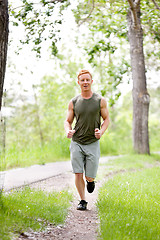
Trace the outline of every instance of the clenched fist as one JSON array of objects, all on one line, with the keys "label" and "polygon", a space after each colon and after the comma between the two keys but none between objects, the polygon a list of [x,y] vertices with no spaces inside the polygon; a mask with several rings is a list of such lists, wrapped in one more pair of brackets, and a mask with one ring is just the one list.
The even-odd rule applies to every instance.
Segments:
[{"label": "clenched fist", "polygon": [[101,130],[97,128],[95,130],[95,137],[98,139],[100,139],[102,135]]},{"label": "clenched fist", "polygon": [[67,134],[67,138],[72,138],[72,137],[75,132],[75,130],[68,130]]}]

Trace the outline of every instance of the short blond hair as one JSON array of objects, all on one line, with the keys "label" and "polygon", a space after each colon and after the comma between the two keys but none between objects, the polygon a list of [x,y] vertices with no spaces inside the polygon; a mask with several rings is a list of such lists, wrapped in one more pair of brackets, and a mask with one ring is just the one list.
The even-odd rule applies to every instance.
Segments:
[{"label": "short blond hair", "polygon": [[79,79],[80,76],[84,74],[89,74],[91,77],[92,80],[92,74],[87,70],[82,69],[79,73],[77,77]]}]

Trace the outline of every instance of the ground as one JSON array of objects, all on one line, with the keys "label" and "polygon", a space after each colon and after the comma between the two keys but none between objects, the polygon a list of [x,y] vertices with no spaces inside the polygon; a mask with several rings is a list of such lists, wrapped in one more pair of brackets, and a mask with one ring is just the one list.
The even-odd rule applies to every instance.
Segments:
[{"label": "ground", "polygon": [[88,202],[88,211],[80,211],[76,210],[77,205],[79,202],[79,197],[76,190],[74,183],[74,174],[70,172],[67,172],[40,182],[34,183],[30,185],[33,188],[39,188],[45,191],[50,191],[55,190],[60,191],[64,189],[68,189],[70,191],[71,188],[74,193],[74,199],[69,210],[69,213],[66,220],[65,224],[61,226],[54,227],[53,225],[49,225],[44,232],[29,232],[21,234],[17,239],[18,240],[27,239],[42,240],[59,240],[63,239],[70,240],[87,240],[85,239],[92,240],[97,239],[99,226],[99,221],[97,213],[96,204],[98,189],[101,183],[101,181],[96,182],[96,187],[94,192],[90,194],[87,191],[86,195],[86,199]]},{"label": "ground", "polygon": [[[86,199],[88,202],[88,211],[80,211],[76,210],[77,205],[79,202],[79,197],[76,190],[74,182],[74,174],[70,170],[66,170],[63,164],[54,166],[54,170],[58,173],[56,176],[52,177],[30,184],[30,188],[36,188],[41,189],[49,192],[55,190],[60,192],[65,189],[74,193],[74,198],[71,204],[67,218],[64,225],[60,225],[56,227],[54,225],[50,224],[46,227],[45,231],[41,232],[28,232],[22,233],[19,237],[13,239],[20,240],[26,239],[41,240],[63,240],[61,239],[70,240],[96,240],[99,235],[99,220],[97,211],[96,207],[96,203],[99,189],[105,180],[106,181],[112,177],[116,174],[126,172],[126,170],[121,170],[117,172],[112,172],[106,175],[104,165],[109,159],[114,159],[118,157],[107,157],[101,158],[101,163],[98,170],[98,179],[96,179],[96,187],[93,193],[89,194],[86,190]],[[154,166],[160,166],[159,162],[152,164],[145,163],[144,168],[150,168]],[[128,171],[139,171],[143,169],[131,169]],[[60,167],[62,171],[66,171],[59,174],[58,170]]]}]

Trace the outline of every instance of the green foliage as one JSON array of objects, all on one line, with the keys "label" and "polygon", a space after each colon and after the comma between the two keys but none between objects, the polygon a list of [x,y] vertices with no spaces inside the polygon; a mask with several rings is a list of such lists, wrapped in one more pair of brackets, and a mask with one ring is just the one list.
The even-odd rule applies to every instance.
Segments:
[{"label": "green foliage", "polygon": [[[130,66],[129,51],[125,51],[129,48],[128,37],[127,14],[129,9],[129,5],[128,1],[124,1],[120,0],[120,1],[80,1],[79,6],[73,11],[78,24],[86,24],[89,30],[86,35],[84,41],[84,47],[88,55],[88,60],[99,74],[102,95],[106,95],[109,100],[110,106],[113,106],[120,95],[120,91],[118,91],[118,86],[125,81],[130,82],[130,76],[131,68]],[[159,47],[159,33],[160,25],[158,20],[160,16],[160,12],[155,7],[152,1],[140,1],[141,11],[141,22],[144,32],[144,46],[146,61],[146,70],[159,70],[159,58],[160,54]],[[108,87],[111,81],[111,86],[109,89]],[[122,74],[120,71],[122,68]]]},{"label": "green foliage", "polygon": [[[105,239],[109,240],[114,239],[159,239],[160,232],[160,228],[157,220],[160,216],[160,210],[158,202],[160,198],[159,191],[160,184],[159,183],[159,177],[160,171],[159,167],[155,168],[144,170],[140,172],[117,175],[112,179],[108,180],[106,184],[101,188],[98,200],[98,205],[100,220],[101,235],[101,239]],[[138,160],[139,157],[134,156]],[[150,161],[149,156],[148,159]],[[146,159],[147,162],[147,156]]]},{"label": "green foliage", "polygon": [[150,156],[146,155],[140,155],[132,153],[133,154],[122,155],[122,156],[117,158],[117,159],[112,160],[112,159],[107,162],[107,164],[103,164],[103,172],[106,176],[112,174],[119,172],[119,173],[128,171],[132,171],[136,169],[141,170],[149,166],[155,166],[158,164],[156,163],[160,161],[160,155],[158,154],[151,154]]},{"label": "green foliage", "polygon": [[90,63],[92,63],[94,58],[94,55],[97,54],[99,55],[102,51],[107,52],[107,51],[111,53],[112,54],[115,52],[116,48],[115,46],[112,46],[110,42],[107,43],[103,40],[99,40],[96,45],[93,46],[92,50],[88,52],[88,54],[90,57],[91,58],[87,61]]},{"label": "green foliage", "polygon": [[150,146],[153,152],[154,151],[158,151],[160,148],[160,144],[159,137],[157,133],[159,133],[160,131],[160,126],[159,122],[160,114],[160,87],[159,87],[155,89],[151,88],[149,89],[150,99],[151,99],[149,115],[149,132],[150,142]]},{"label": "green foliage", "polygon": [[[84,48],[86,51],[88,57],[88,61],[93,67],[98,76],[99,81],[98,84],[98,89],[102,95],[107,97],[110,106],[114,105],[120,97],[121,93],[119,89],[119,85],[127,79],[128,83],[130,79],[130,70],[131,70],[128,57],[130,53],[126,47],[127,25],[126,18],[127,6],[124,2],[120,4],[118,2],[114,3],[113,1],[105,2],[107,1],[95,1],[93,7],[91,2],[83,1],[78,8],[80,12],[74,11],[74,13],[76,18],[79,23],[84,22],[89,29],[84,39]],[[89,13],[91,8],[93,13],[89,14]],[[84,21],[85,17],[87,17],[87,21]]]},{"label": "green foliage", "polygon": [[[22,4],[18,7],[14,9],[12,5],[10,5],[10,18],[11,16],[10,22],[12,22],[14,26],[22,27],[23,25],[25,29],[25,35],[24,39],[21,39],[20,42],[22,44],[32,44],[32,50],[36,52],[37,57],[41,57],[41,51],[42,45],[44,41],[49,41],[50,48],[53,55],[57,55],[58,50],[56,42],[60,40],[60,34],[59,36],[60,29],[63,19],[63,11],[70,5],[70,1],[66,0],[60,1],[52,1],[40,0],[38,4],[33,1],[21,0]],[[22,48],[20,46],[17,52]]]},{"label": "green foliage", "polygon": [[158,151],[160,148],[160,144],[159,137],[157,133],[159,133],[160,131],[160,127],[159,120],[151,117],[150,119],[149,126],[150,131],[149,129],[150,142],[150,146],[153,152],[154,151]]},{"label": "green foliage", "polygon": [[159,10],[155,8],[155,6],[152,1],[141,1],[141,12],[143,13],[142,16],[142,23],[144,27],[144,34],[145,36],[149,35],[156,41],[160,42],[160,34],[159,30],[160,24],[159,25],[160,12]]},{"label": "green foliage", "polygon": [[32,229],[33,231],[38,230],[43,230],[49,223],[56,225],[64,223],[65,218],[67,214],[67,210],[69,206],[69,202],[72,198],[72,195],[67,192],[63,191],[64,192],[58,192],[44,193],[44,191],[38,190],[31,190],[29,187],[24,189],[15,191],[8,193],[3,193],[1,200],[0,211],[0,229],[1,227],[0,238],[3,239],[14,239],[11,237],[11,233],[16,235]]},{"label": "green foliage", "polygon": [[98,89],[101,93],[102,96],[106,96],[108,100],[110,106],[113,106],[117,101],[121,95],[121,91],[119,90],[119,86],[121,83],[128,82],[129,84],[130,76],[130,63],[129,65],[127,58],[123,55],[125,55],[125,51],[122,50],[121,54],[123,54],[122,58],[118,59],[117,54],[118,54],[119,57],[119,53],[117,51],[115,55],[114,52],[115,50],[116,52],[116,48],[112,42],[112,47],[110,43],[105,43],[107,44],[102,46],[100,45],[99,47],[99,42],[103,43],[101,39],[97,44],[93,46],[92,50],[90,50],[90,46],[89,45],[86,49],[89,60],[88,60],[94,68],[97,73],[98,77]]},{"label": "green foliage", "polygon": [[[33,102],[28,102],[26,98],[23,99],[23,104],[21,105],[16,103],[14,96],[11,102],[11,98],[8,104],[14,105],[14,110],[11,116],[7,118],[6,147],[5,159],[5,163],[1,168],[3,169],[23,166],[23,167],[32,165],[33,164],[43,164],[47,162],[52,162],[57,161],[64,160],[69,158],[69,145],[70,141],[65,137],[64,126],[64,121],[66,117],[67,110],[68,104],[70,100],[74,95],[74,88],[76,92],[76,82],[71,80],[66,83],[62,81],[63,75],[59,76],[55,75],[54,77],[44,77],[40,85],[36,87],[34,85],[34,90],[36,93],[37,98],[31,101]],[[0,156],[2,162],[4,156]],[[16,96],[16,102],[18,97],[20,96]],[[7,94],[11,97],[11,94]]]},{"label": "green foliage", "polygon": [[[130,78],[130,70],[127,31],[127,21],[126,17],[129,5],[127,1],[81,1],[74,12],[79,24],[85,23],[90,31],[87,35],[87,39],[84,38],[86,52],[88,59],[96,74],[97,84],[97,91],[107,98],[110,108],[111,123],[109,129],[108,134],[105,134],[101,140],[101,154],[116,154],[130,152],[132,151],[132,135],[131,128],[132,124],[131,101],[128,95],[125,99],[122,107],[117,107],[115,104],[121,95],[119,85],[124,82],[129,82]],[[13,112],[12,117],[7,118],[7,144],[6,159],[8,167],[19,166],[34,163],[44,163],[48,158],[48,161],[58,160],[58,158],[69,157],[69,141],[65,139],[63,124],[66,114],[68,102],[77,93],[77,89],[75,81],[77,69],[84,67],[83,59],[71,61],[72,57],[72,51],[66,58],[59,54],[60,70],[58,74],[52,77],[46,76],[36,90],[37,101],[28,102],[27,98],[22,92],[19,98],[21,105],[17,104],[15,93],[12,94],[8,93],[8,102],[12,106]],[[69,4],[69,1],[59,1],[49,2],[46,0],[42,0],[37,3],[26,0],[22,0],[22,6],[10,10],[11,15],[14,17],[13,24],[21,27],[21,23],[25,26],[26,38],[20,41],[28,44],[32,42],[33,48],[40,57],[41,46],[44,41],[50,41],[50,49],[55,56],[57,53],[56,43],[59,39],[59,31],[61,27],[63,19],[62,14]],[[154,67],[158,70],[159,66],[156,62],[159,55],[159,13],[154,7],[152,1],[141,1],[141,17],[144,34],[145,51],[147,63],[147,70]],[[156,96],[151,108],[150,129],[150,135],[151,151],[159,150],[159,138],[158,134],[159,126],[158,117],[157,113],[160,106],[157,104],[158,96]],[[43,144],[41,144],[41,132],[43,136]]]},{"label": "green foliage", "polygon": [[[69,150],[69,146],[70,142],[67,138],[63,137],[65,138],[57,138],[55,141],[46,143],[43,147],[37,144],[37,142],[32,140],[32,143],[28,144],[26,148],[23,144],[15,145],[11,145],[7,150],[5,156],[5,161],[3,161],[3,165],[1,165],[1,170],[3,170],[18,167],[23,167],[30,166],[36,164],[44,164],[48,162],[53,162],[69,160],[70,155]],[[1,155],[0,161],[2,161],[2,157]]]},{"label": "green foliage", "polygon": [[[132,153],[133,152],[132,143],[132,93],[130,92],[123,97],[123,100],[122,105],[112,106],[114,107],[109,108],[110,118],[111,120],[108,131],[103,136],[100,141],[101,150],[101,154],[104,155]],[[159,108],[159,88],[155,89],[149,89],[151,100],[149,118],[149,124],[150,148],[151,152],[158,151],[159,151],[160,147],[159,134],[160,130],[159,119],[160,115]]]},{"label": "green foliage", "polygon": [[160,86],[156,88],[152,88],[152,86],[148,89],[150,96],[151,101],[150,106],[151,104],[150,109],[150,114],[155,118],[159,119],[160,115]]},{"label": "green foliage", "polygon": [[[9,138],[7,138],[7,145],[14,144],[23,146],[27,144],[30,148],[34,141],[40,145],[40,130],[37,117],[37,114],[39,114],[41,129],[43,133],[44,138],[44,142],[48,141],[52,142],[56,142],[57,139],[64,134],[64,129],[63,124],[66,116],[65,112],[67,112],[68,103],[74,94],[74,83],[68,82],[70,83],[65,83],[58,80],[60,77],[58,76],[53,77],[45,77],[42,81],[40,85],[36,90],[37,98],[37,102],[32,100],[32,103],[28,103],[25,99],[24,104],[20,105],[16,104],[12,117],[8,119],[7,124],[8,131],[9,135]],[[72,87],[72,93],[70,90]]]},{"label": "green foliage", "polygon": [[133,151],[132,148],[132,137],[131,120],[131,115],[127,117],[123,115],[119,115],[115,121],[116,122],[111,122],[108,132],[101,138],[100,142],[101,150],[101,154],[104,155],[108,155],[112,154],[114,155],[119,154],[123,154],[128,153]]},{"label": "green foliage", "polygon": [[[42,81],[41,85],[40,86],[40,96],[39,100],[41,116],[41,121],[43,130],[45,135],[45,139],[48,141],[56,141],[59,137],[64,135],[64,129],[63,124],[66,117],[67,110],[70,99],[74,96],[74,92],[75,84],[74,82],[64,83],[59,81],[59,76],[55,76],[54,78],[52,77],[45,77]],[[72,91],[69,90],[72,89]],[[49,128],[47,127],[50,126]]]},{"label": "green foliage", "polygon": [[[71,79],[66,83],[61,80],[59,82],[60,76],[50,77],[45,76],[40,85],[36,90],[37,94],[37,102],[39,109],[41,129],[43,136],[44,145],[41,144],[39,129],[37,121],[37,112],[35,103],[28,103],[24,101],[25,105],[17,106],[14,113],[7,121],[6,144],[5,162],[2,154],[1,156],[1,170],[17,167],[23,167],[35,164],[43,164],[50,162],[69,160],[70,156],[69,148],[70,140],[66,138],[64,130],[64,122],[66,115],[68,103],[71,98],[76,95],[77,92],[76,81]],[[102,137],[100,141],[101,155],[114,155],[131,153],[133,152],[132,145],[132,95],[130,91],[128,94],[123,97],[123,101],[121,105],[115,105],[109,108],[111,122],[107,131]],[[155,151],[159,151],[160,147],[159,136],[159,132],[160,128],[159,123],[159,89],[150,89],[151,101],[149,125],[150,137],[150,144],[151,152]],[[75,78],[71,70],[71,75]]]}]

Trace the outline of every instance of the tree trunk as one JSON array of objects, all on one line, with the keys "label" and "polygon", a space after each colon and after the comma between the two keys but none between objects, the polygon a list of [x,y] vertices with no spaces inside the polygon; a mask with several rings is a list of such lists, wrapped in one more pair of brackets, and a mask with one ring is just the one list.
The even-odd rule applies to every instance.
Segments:
[{"label": "tree trunk", "polygon": [[9,22],[8,11],[8,0],[0,0],[0,111],[1,109],[2,102],[3,88],[5,73],[7,57],[8,38],[8,26]]},{"label": "tree trunk", "polygon": [[135,19],[133,15],[133,9],[129,11],[128,15],[129,39],[130,45],[131,65],[132,69],[133,89],[132,93],[133,99],[133,146],[135,151],[142,154],[148,153],[146,154],[150,154],[149,145],[148,122],[149,105],[150,99],[149,95],[147,91],[146,81],[145,66],[143,47],[143,31],[141,26],[140,13],[140,4],[138,4],[134,10],[137,17],[137,22],[135,22]]}]

